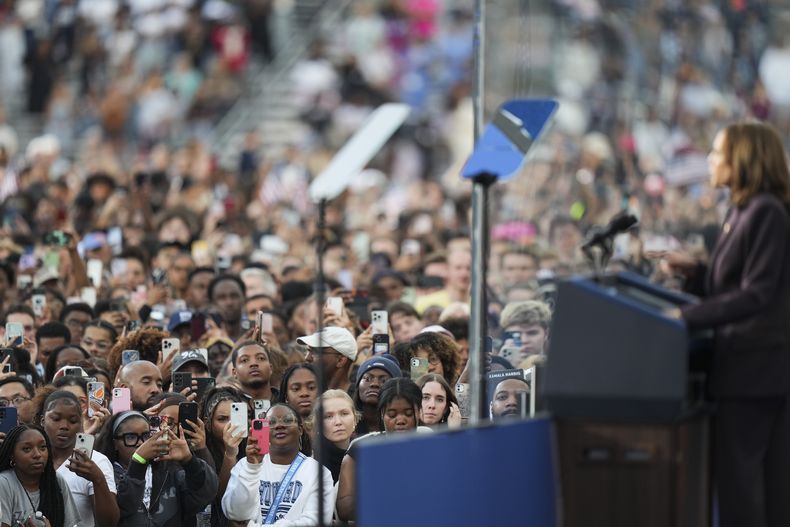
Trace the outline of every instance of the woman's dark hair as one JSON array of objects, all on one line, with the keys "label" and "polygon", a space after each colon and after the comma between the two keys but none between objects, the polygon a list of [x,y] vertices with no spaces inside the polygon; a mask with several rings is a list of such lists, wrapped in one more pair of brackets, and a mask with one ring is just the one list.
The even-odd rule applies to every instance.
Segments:
[{"label": "woman's dark hair", "polygon": [[[116,423],[121,417],[125,416],[128,412],[120,412],[113,415],[104,425],[98,435],[95,444],[95,450],[105,455],[111,463],[118,462],[118,457],[114,444],[113,431]],[[125,423],[134,419],[142,419],[148,422],[144,417],[136,415],[123,420]]]},{"label": "woman's dark hair", "polygon": [[415,414],[415,421],[417,421],[421,407],[422,395],[421,389],[411,379],[403,377],[389,379],[383,386],[379,397],[378,408],[381,429],[385,430],[383,419],[383,414],[392,402],[398,399],[404,399],[414,408]]},{"label": "woman's dark hair", "polygon": [[64,502],[59,483],[53,464],[51,444],[45,432],[40,426],[23,424],[12,429],[8,434],[0,447],[0,472],[13,468],[11,464],[11,459],[17,443],[24,432],[31,430],[36,431],[42,435],[45,441],[48,454],[43,473],[39,482],[39,489],[40,493],[38,510],[48,519],[52,527],[63,527],[64,521]]},{"label": "woman's dark hair", "polygon": [[289,405],[281,402],[278,402],[271,406],[271,407],[267,413],[267,416],[275,407],[283,407],[288,409],[296,417],[298,425],[302,428],[302,433],[300,439],[300,452],[307,456],[312,456],[312,446],[310,436],[304,425],[303,420],[297,411]]},{"label": "woman's dark hair", "polygon": [[52,384],[57,388],[62,388],[70,386],[78,387],[82,389],[87,397],[88,391],[87,383],[88,382],[86,377],[75,375],[64,375],[55,380]]},{"label": "woman's dark hair", "polygon": [[446,423],[450,413],[451,408],[451,404],[459,404],[453,390],[443,376],[437,374],[429,373],[420,377],[416,382],[417,386],[420,388],[421,392],[427,383],[434,382],[440,384],[445,392],[446,398],[446,407],[439,423]]},{"label": "woman's dark hair", "polygon": [[188,398],[179,393],[171,392],[163,392],[158,394],[151,398],[151,405],[155,405],[161,402],[161,401],[165,401],[165,403],[160,409],[160,411],[165,408],[171,406],[178,405],[183,402],[188,402]]},{"label": "woman's dark hair", "polygon": [[2,353],[9,355],[9,364],[11,364],[16,376],[28,379],[32,385],[37,386],[42,385],[42,380],[37,371],[31,363],[30,353],[26,349],[18,347],[7,347],[2,349]]},{"label": "woman's dark hair", "polygon": [[[200,417],[203,422],[206,436],[206,445],[214,461],[218,471],[221,469],[224,453],[224,444],[222,438],[216,439],[212,432],[212,424],[214,413],[219,403],[223,401],[240,402],[247,402],[241,392],[235,388],[228,386],[221,387],[216,387],[208,391],[203,399],[200,411]],[[243,440],[239,447],[240,452],[243,452],[246,447],[246,440]]]},{"label": "woman's dark hair", "polygon": [[[118,337],[118,333],[114,326],[104,320],[103,320],[97,318],[92,320],[87,323],[85,329],[89,327],[96,327],[106,331],[110,334],[110,341],[115,342]],[[95,316],[99,316],[98,312]]]},{"label": "woman's dark hair", "polygon": [[279,398],[278,402],[286,404],[289,404],[287,400],[288,392],[288,383],[291,377],[297,370],[304,369],[310,371],[316,379],[316,383],[318,380],[316,372],[313,366],[307,363],[300,363],[296,364],[293,364],[286,369],[282,376],[279,392]]},{"label": "woman's dark hair", "polygon": [[76,344],[66,344],[58,347],[53,351],[49,357],[45,370],[45,374],[44,377],[46,382],[51,382],[56,372],[56,365],[59,354],[65,350],[74,349],[82,353],[85,360],[90,360],[90,354],[82,347]]}]

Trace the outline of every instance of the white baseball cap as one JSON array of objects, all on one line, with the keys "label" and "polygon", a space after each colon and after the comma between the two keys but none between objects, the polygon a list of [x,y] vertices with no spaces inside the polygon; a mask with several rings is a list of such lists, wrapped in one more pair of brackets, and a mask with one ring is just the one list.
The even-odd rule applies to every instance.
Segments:
[{"label": "white baseball cap", "polygon": [[313,348],[332,348],[339,353],[353,361],[357,358],[357,346],[355,338],[347,329],[333,326],[327,326],[320,332],[298,338],[297,343]]}]

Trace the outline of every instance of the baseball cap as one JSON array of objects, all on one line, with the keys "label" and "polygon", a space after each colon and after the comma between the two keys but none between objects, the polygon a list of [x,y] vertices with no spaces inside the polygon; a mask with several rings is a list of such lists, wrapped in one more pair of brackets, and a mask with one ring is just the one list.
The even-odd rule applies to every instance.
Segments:
[{"label": "baseball cap", "polygon": [[169,333],[173,331],[180,325],[190,323],[193,315],[192,311],[185,310],[177,311],[172,314],[168,323],[167,329]]},{"label": "baseball cap", "polygon": [[201,363],[208,371],[207,354],[207,350],[196,349],[192,349],[180,353],[174,360],[172,371],[175,372],[182,368],[186,364],[192,362]]},{"label": "baseball cap", "polygon": [[347,329],[333,326],[327,326],[320,332],[298,338],[297,343],[314,348],[332,348],[342,355],[353,361],[357,355],[357,346],[356,341],[353,336]]},{"label": "baseball cap", "polygon": [[402,377],[402,372],[400,367],[391,355],[379,355],[371,358],[365,361],[358,369],[356,379],[356,384],[358,385],[363,376],[372,369],[378,368],[387,371],[391,376],[393,378]]}]

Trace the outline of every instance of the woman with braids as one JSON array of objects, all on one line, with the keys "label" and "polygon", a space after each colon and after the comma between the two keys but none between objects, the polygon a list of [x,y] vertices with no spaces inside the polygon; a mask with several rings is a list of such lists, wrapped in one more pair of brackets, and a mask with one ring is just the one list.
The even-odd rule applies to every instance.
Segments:
[{"label": "woman with braids", "polygon": [[309,437],[306,433],[299,413],[283,403],[276,403],[268,412],[270,445],[268,455],[262,452],[255,437],[248,437],[245,459],[238,462],[231,472],[231,477],[222,500],[222,507],[226,516],[233,521],[249,521],[248,526],[276,524],[289,525],[316,525],[318,521],[318,499],[319,477],[323,477],[324,501],[324,523],[329,524],[333,518],[334,490],[330,471],[305,454],[311,450]]},{"label": "woman with braids", "polygon": [[56,473],[53,464],[51,447],[48,438],[42,429],[35,425],[20,425],[11,430],[0,447],[0,526],[5,527],[74,527],[81,520],[69,489],[62,477]]},{"label": "woman with braids", "polygon": [[210,526],[215,527],[227,527],[229,523],[222,510],[221,501],[230,478],[231,471],[243,454],[246,443],[241,434],[230,422],[231,403],[247,401],[237,389],[227,386],[213,388],[205,396],[201,413],[201,419],[204,424],[207,447],[216,467],[219,481],[218,491],[214,500],[208,508],[200,514],[210,517]]},{"label": "woman with braids", "polygon": [[82,450],[75,450],[77,434],[82,430],[82,412],[80,402],[74,394],[63,390],[58,390],[48,396],[43,406],[43,427],[52,447],[52,461],[58,475],[63,477],[71,492],[82,520],[80,527],[111,527],[117,525],[119,514],[113,470],[110,462],[104,455],[95,450],[89,458]]}]

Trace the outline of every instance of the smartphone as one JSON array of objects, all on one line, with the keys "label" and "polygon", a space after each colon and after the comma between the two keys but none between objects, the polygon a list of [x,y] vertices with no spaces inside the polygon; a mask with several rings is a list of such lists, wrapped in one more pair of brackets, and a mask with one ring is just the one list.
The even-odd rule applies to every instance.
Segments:
[{"label": "smartphone", "polygon": [[86,272],[88,277],[91,284],[94,288],[100,288],[102,284],[103,266],[103,262],[98,259],[92,258],[87,261],[87,268]]},{"label": "smartphone", "polygon": [[424,375],[428,373],[429,361],[427,358],[412,357],[410,360],[410,376],[413,381],[415,381]]},{"label": "smartphone", "polygon": [[248,404],[244,402],[233,402],[231,405],[231,411],[230,420],[232,425],[236,427],[236,436],[248,437]]},{"label": "smartphone", "polygon": [[254,400],[254,418],[258,419],[262,419],[266,414],[271,407],[271,402],[268,400],[258,399],[260,400]]},{"label": "smartphone", "polygon": [[92,406],[93,404],[101,406],[104,406],[105,391],[104,382],[88,382],[88,396],[89,400],[88,411],[88,416],[93,418],[94,412]]},{"label": "smartphone", "polygon": [[269,436],[270,427],[268,419],[255,419],[252,423],[252,429],[251,436],[257,439],[261,455],[268,454],[270,445]]},{"label": "smartphone", "polygon": [[90,459],[92,455],[94,446],[95,439],[94,435],[82,433],[77,433],[75,446],[74,450],[81,450],[85,454],[88,459]]},{"label": "smartphone", "polygon": [[13,407],[0,407],[0,432],[7,434],[12,429],[17,426],[17,408]]},{"label": "smartphone", "polygon": [[386,334],[373,334],[373,354],[378,355],[385,354],[389,352],[389,336]]},{"label": "smartphone", "polygon": [[186,422],[188,420],[196,423],[198,419],[198,404],[195,402],[183,402],[179,404],[178,423],[182,430],[194,431],[191,425]]},{"label": "smartphone", "polygon": [[177,393],[181,393],[184,389],[192,387],[192,372],[174,372],[172,375],[172,384],[171,391]]},{"label": "smartphone", "polygon": [[137,350],[123,350],[122,355],[122,365],[126,365],[132,362],[138,361],[140,360],[139,351]]},{"label": "smartphone", "polygon": [[202,377],[196,379],[197,383],[197,396],[198,400],[202,399],[208,391],[214,388],[216,384],[216,379],[212,377]]},{"label": "smartphone", "polygon": [[167,360],[170,356],[176,353],[180,353],[180,340],[177,338],[166,338],[162,340],[161,346],[163,361]]},{"label": "smartphone", "polygon": [[47,299],[45,294],[34,294],[31,298],[32,309],[36,317],[42,317],[47,303]]},{"label": "smartphone", "polygon": [[508,340],[512,342],[512,345],[518,347],[522,346],[522,338],[521,340],[522,333],[519,331],[508,331],[503,334],[504,341],[507,342]]},{"label": "smartphone", "polygon": [[141,328],[142,324],[143,323],[139,320],[129,320],[126,324],[126,333],[129,334]]},{"label": "smartphone", "polygon": [[259,310],[256,314],[256,325],[261,329],[261,334],[273,332],[273,321],[271,313],[265,313]]},{"label": "smartphone", "polygon": [[68,367],[63,370],[63,376],[73,376],[84,377],[86,376],[85,372],[82,367]]},{"label": "smartphone", "polygon": [[112,276],[116,278],[120,278],[125,276],[128,270],[128,264],[126,260],[122,259],[113,259],[111,262],[111,272]]},{"label": "smartphone", "polygon": [[383,310],[373,310],[371,316],[371,323],[373,330],[372,330],[374,335],[388,335],[388,315],[387,311]]},{"label": "smartphone", "polygon": [[97,299],[97,295],[96,288],[92,287],[85,287],[80,289],[80,299],[84,302],[91,306],[95,306]]},{"label": "smartphone", "polygon": [[455,388],[456,392],[456,398],[458,402],[460,414],[463,419],[469,419],[471,414],[471,402],[469,396],[469,384],[463,383],[458,383]]},{"label": "smartphone", "polygon": [[405,239],[401,245],[401,255],[414,255],[419,256],[421,251],[421,245],[419,241],[414,239]]},{"label": "smartphone", "polygon": [[115,414],[131,410],[131,397],[129,388],[114,388],[112,391],[112,400],[111,405],[113,414]]},{"label": "smartphone", "polygon": [[54,246],[63,247],[67,246],[72,239],[72,235],[60,230],[56,230],[45,234],[43,238],[43,245],[49,245]]},{"label": "smartphone", "polygon": [[157,268],[152,271],[152,284],[157,285],[165,284],[167,275],[166,271]]},{"label": "smartphone", "polygon": [[326,301],[326,307],[334,313],[339,317],[342,313],[344,304],[342,298],[343,297],[328,297]]},{"label": "smartphone", "polygon": [[518,358],[520,353],[521,347],[512,347],[504,347],[499,351],[499,356],[508,361],[512,366],[517,367]]},{"label": "smartphone", "polygon": [[230,268],[232,264],[232,260],[231,256],[227,255],[218,255],[216,261],[216,267],[219,273],[225,272]]},{"label": "smartphone", "polygon": [[13,369],[12,364],[8,363],[3,366],[2,373],[4,374],[8,374],[13,372]]},{"label": "smartphone", "polygon": [[5,327],[6,339],[6,345],[10,347],[21,347],[23,343],[24,327],[22,323],[16,322],[7,322]]},{"label": "smartphone", "polygon": [[192,342],[197,342],[200,340],[207,330],[206,319],[206,315],[203,313],[195,313],[190,321],[190,330]]}]

